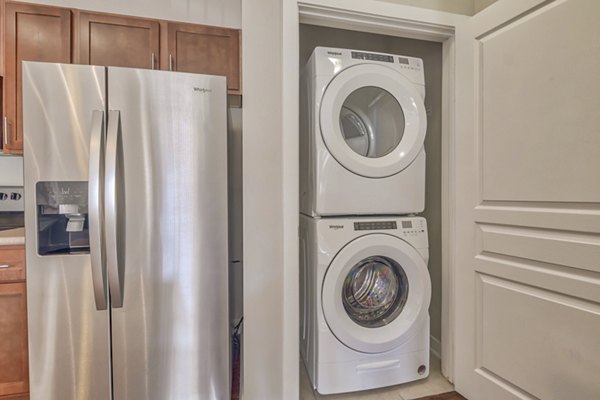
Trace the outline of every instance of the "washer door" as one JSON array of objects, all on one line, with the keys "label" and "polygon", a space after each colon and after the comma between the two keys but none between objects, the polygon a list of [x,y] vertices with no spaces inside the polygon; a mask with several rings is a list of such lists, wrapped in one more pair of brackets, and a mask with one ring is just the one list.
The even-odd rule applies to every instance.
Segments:
[{"label": "washer door", "polygon": [[329,84],[325,90],[320,107],[320,122],[322,137],[329,151],[337,161],[347,169],[359,175],[372,178],[382,178],[398,173],[411,164],[423,147],[426,131],[426,113],[422,99],[413,84],[400,73],[388,67],[372,64],[359,64],[341,71]]},{"label": "washer door", "polygon": [[357,351],[368,353],[379,353],[394,349],[410,338],[415,330],[420,328],[427,315],[431,294],[431,284],[426,264],[418,251],[406,242],[394,236],[383,234],[370,234],[358,238],[349,243],[336,255],[325,274],[322,292],[322,305],[325,319],[332,333],[345,345]]}]

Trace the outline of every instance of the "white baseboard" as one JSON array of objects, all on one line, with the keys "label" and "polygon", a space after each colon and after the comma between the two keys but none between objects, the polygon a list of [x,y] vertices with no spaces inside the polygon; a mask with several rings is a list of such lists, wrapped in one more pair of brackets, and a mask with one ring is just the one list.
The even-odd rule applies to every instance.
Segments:
[{"label": "white baseboard", "polygon": [[433,336],[431,334],[430,336],[430,352],[434,355],[439,359],[441,359],[441,341]]}]

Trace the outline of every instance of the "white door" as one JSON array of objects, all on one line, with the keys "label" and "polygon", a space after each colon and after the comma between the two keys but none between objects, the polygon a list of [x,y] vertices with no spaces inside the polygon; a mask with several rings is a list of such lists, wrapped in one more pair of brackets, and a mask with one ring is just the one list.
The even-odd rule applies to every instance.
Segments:
[{"label": "white door", "polygon": [[501,0],[457,28],[456,42],[457,56],[456,224],[455,327],[455,382],[457,390],[471,400],[536,399],[600,399],[600,22],[600,0]]}]

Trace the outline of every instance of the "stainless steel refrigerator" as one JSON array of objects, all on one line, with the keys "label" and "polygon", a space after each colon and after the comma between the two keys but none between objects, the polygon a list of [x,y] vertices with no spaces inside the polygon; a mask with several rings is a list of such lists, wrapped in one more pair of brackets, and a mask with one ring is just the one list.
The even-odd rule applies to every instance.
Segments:
[{"label": "stainless steel refrigerator", "polygon": [[227,144],[226,83],[224,77],[135,69],[26,62],[22,66],[27,292],[31,400],[111,399],[120,400],[208,400],[229,398],[228,264],[227,233]]}]

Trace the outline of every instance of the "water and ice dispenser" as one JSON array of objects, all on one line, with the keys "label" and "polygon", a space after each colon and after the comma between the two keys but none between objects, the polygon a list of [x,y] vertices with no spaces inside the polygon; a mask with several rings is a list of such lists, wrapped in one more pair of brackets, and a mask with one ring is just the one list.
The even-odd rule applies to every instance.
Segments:
[{"label": "water and ice dispenser", "polygon": [[84,253],[89,253],[90,248],[89,241],[88,198],[88,182],[49,181],[36,183],[36,195],[38,238],[38,255],[46,255]]}]

